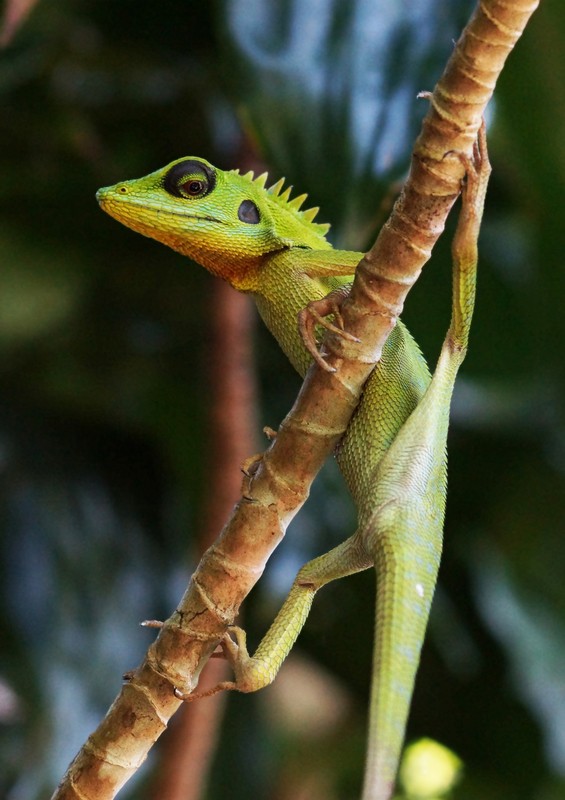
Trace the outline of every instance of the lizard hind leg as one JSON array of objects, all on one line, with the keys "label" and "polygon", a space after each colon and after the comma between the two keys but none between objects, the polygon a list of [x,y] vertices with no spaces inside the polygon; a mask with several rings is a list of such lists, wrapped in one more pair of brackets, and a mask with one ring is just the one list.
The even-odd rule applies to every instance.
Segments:
[{"label": "lizard hind leg", "polygon": [[480,130],[473,160],[459,154],[466,168],[466,182],[463,187],[461,211],[453,244],[453,287],[452,318],[431,383],[416,408],[404,424],[378,466],[375,475],[375,512],[364,531],[366,549],[374,556],[377,579],[376,624],[368,751],[363,800],[391,800],[412,693],[441,555],[446,479],[445,460],[450,401],[456,376],[465,354],[474,305],[477,261],[477,242],[486,188],[490,172],[484,126]]},{"label": "lizard hind leg", "polygon": [[362,541],[357,533],[335,548],[304,565],[298,573],[287,597],[269,630],[252,657],[247,650],[245,632],[239,628],[231,628],[230,632],[235,636],[235,642],[231,637],[225,638],[222,644],[224,651],[234,670],[235,682],[224,688],[233,688],[245,692],[251,692],[262,688],[272,682],[295,642],[307,618],[315,593],[326,583],[369,568],[374,563],[364,549]]}]

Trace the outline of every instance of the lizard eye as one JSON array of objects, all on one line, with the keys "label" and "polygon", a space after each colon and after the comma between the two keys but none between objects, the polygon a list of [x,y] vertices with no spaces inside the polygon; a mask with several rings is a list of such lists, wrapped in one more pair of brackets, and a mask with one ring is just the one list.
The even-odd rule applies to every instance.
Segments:
[{"label": "lizard eye", "polygon": [[215,175],[213,170],[205,163],[193,159],[189,159],[175,164],[164,177],[163,186],[166,191],[173,196],[188,199],[202,198],[212,191],[215,185]]},{"label": "lizard eye", "polygon": [[205,188],[204,181],[192,179],[184,182],[179,185],[180,190],[191,196],[198,196],[202,193]]}]

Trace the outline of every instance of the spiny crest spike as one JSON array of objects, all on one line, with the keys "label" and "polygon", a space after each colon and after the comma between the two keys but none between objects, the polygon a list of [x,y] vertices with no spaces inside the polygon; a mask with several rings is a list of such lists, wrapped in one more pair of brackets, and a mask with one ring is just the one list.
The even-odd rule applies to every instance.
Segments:
[{"label": "spiny crest spike", "polygon": [[294,187],[290,186],[285,189],[285,191],[279,196],[279,200],[284,203],[288,203],[293,188]]},{"label": "spiny crest spike", "polygon": [[268,177],[268,173],[264,172],[256,178],[254,182],[259,188],[264,189]]},{"label": "spiny crest spike", "polygon": [[270,187],[269,187],[267,191],[274,196],[278,196],[284,184],[285,179],[283,178],[282,178],[274,184]]},{"label": "spiny crest spike", "polygon": [[234,174],[239,175],[240,173],[240,172],[239,168],[236,168],[233,170]]},{"label": "spiny crest spike", "polygon": [[254,172],[250,170],[242,176],[244,178],[250,181],[254,181]]},{"label": "spiny crest spike", "polygon": [[301,207],[307,198],[308,194],[303,194],[298,196],[289,202],[289,207],[296,211],[299,211]]},{"label": "spiny crest spike", "polygon": [[319,211],[319,207],[313,207],[306,210],[301,214],[306,221],[311,222],[315,219]]}]

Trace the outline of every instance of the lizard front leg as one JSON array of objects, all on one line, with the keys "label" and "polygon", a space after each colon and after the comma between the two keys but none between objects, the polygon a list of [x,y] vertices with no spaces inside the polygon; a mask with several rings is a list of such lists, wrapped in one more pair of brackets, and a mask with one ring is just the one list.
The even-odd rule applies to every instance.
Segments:
[{"label": "lizard front leg", "polygon": [[[341,312],[341,305],[348,295],[351,287],[347,285],[334,290],[324,297],[310,302],[298,315],[298,326],[304,345],[315,361],[326,372],[336,372],[335,368],[331,367],[319,351],[316,335],[316,327],[321,327],[348,341],[359,342],[360,340],[345,330]],[[333,323],[326,317],[333,316]]]}]

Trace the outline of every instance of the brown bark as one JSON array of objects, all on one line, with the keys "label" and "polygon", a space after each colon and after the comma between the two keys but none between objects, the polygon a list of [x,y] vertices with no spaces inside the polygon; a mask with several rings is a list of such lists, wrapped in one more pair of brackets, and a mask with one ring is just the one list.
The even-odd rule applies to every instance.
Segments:
[{"label": "brown bark", "polygon": [[129,684],[125,685],[107,715],[70,766],[53,798],[92,800],[112,797],[140,764],[180,703],[173,691],[176,686],[187,692],[195,687],[200,669],[235,616],[243,599],[261,575],[266,561],[284,534],[288,522],[305,500],[311,480],[345,429],[363,385],[375,362],[412,286],[444,226],[449,211],[459,191],[463,169],[459,158],[443,157],[452,149],[470,153],[483,113],[506,58],[538,4],[537,0],[483,0],[466,28],[433,95],[421,135],[416,143],[410,175],[390,218],[358,270],[352,294],[344,310],[346,328],[362,340],[362,345],[330,340],[331,362],[340,369],[333,375],[311,368],[293,409],[281,427],[276,440],[245,483],[243,496],[217,542],[206,552],[177,610],[168,620]]},{"label": "brown bark", "polygon": [[4,9],[0,26],[0,47],[6,46],[10,44],[20,27],[36,5],[39,0],[7,0]]}]

